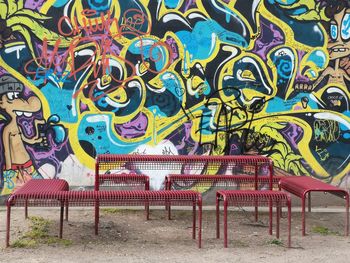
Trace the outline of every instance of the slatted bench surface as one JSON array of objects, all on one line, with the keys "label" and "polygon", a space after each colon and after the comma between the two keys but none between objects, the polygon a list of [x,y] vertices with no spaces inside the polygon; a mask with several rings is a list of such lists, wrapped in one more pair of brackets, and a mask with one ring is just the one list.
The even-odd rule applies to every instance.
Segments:
[{"label": "slatted bench surface", "polygon": [[145,190],[149,190],[149,178],[147,175],[139,174],[126,173],[123,173],[119,174],[102,174],[96,177],[95,188],[96,191],[100,189],[101,186],[106,187],[131,187],[142,186]]},{"label": "slatted bench surface", "polygon": [[339,193],[343,195],[345,197],[348,193],[347,191],[334,186],[330,184],[325,183],[321,181],[308,176],[292,176],[288,177],[284,177],[280,182],[280,184],[281,188],[286,190],[291,193],[300,197],[301,197],[310,191],[333,192],[336,194]]},{"label": "slatted bench surface", "polygon": [[63,202],[68,201],[70,206],[94,206],[97,200],[100,205],[144,205],[146,201],[151,205],[164,205],[164,201],[168,201],[175,205],[187,204],[199,200],[199,193],[191,190],[175,191],[157,191],[135,190],[125,190],[117,191],[113,190],[111,191],[79,191],[57,192],[42,192],[20,193],[15,193],[9,197],[8,202],[10,206],[23,206],[26,202],[31,206],[59,206]]},{"label": "slatted bench surface", "polygon": [[256,204],[263,206],[268,206],[272,200],[273,204],[278,204],[283,206],[287,206],[290,201],[290,198],[285,192],[266,190],[267,191],[251,190],[221,190],[216,192],[221,200],[228,203],[228,205],[252,206]]},{"label": "slatted bench surface", "polygon": [[[291,245],[291,201],[290,196],[286,193],[278,191],[264,190],[266,191],[252,190],[221,190],[217,191],[216,200],[217,198],[216,207],[216,214],[217,234],[217,238],[221,237],[220,236],[220,226],[219,219],[220,201],[224,201],[224,247],[227,247],[227,210],[228,206],[270,206],[268,207],[275,206],[277,209],[277,214],[276,212],[277,222],[276,237],[279,238],[279,223],[281,207],[288,207],[288,247],[292,246]],[[272,235],[272,221],[270,216],[270,225],[269,230]]]},{"label": "slatted bench surface", "polygon": [[[239,188],[241,187],[245,187],[256,190],[264,188],[269,189],[271,177],[267,176],[259,176],[257,177],[245,175],[202,175],[180,174],[182,175],[175,174],[171,174],[165,177],[166,189],[170,190],[177,185],[182,188],[193,188],[205,186],[220,187],[227,187],[231,186]],[[282,176],[273,176],[272,179],[273,188],[278,188],[278,184]]]},{"label": "slatted bench surface", "polygon": [[[30,206],[41,206],[39,207],[54,206],[61,207],[60,226],[60,237],[62,237],[63,219],[63,208],[64,204],[69,203],[69,206],[95,206],[95,233],[98,234],[99,210],[99,206],[109,206],[116,205],[121,206],[125,205],[130,206],[145,205],[161,205],[168,204],[180,206],[187,205],[193,207],[193,238],[195,238],[195,214],[196,206],[198,206],[199,220],[198,246],[201,247],[202,203],[201,194],[197,192],[189,190],[181,191],[150,191],[146,190],[132,191],[82,191],[34,192],[25,193],[17,191],[10,195],[7,201],[7,226],[6,245],[9,246],[10,220],[11,206],[22,206],[26,204]],[[147,212],[147,219],[148,217],[148,210]]]},{"label": "slatted bench surface", "polygon": [[346,209],[345,216],[345,235],[348,236],[349,234],[349,195],[348,191],[326,183],[308,176],[289,176],[281,179],[279,185],[280,188],[297,196],[301,198],[302,202],[302,235],[305,236],[305,200],[308,194],[309,208],[309,212],[311,212],[311,192],[327,192],[333,194],[342,198],[346,200],[345,209]]},{"label": "slatted bench surface", "polygon": [[[207,163],[228,164],[226,163],[259,165],[271,163],[271,159],[264,156],[242,155],[219,156],[197,155],[130,155],[108,154],[102,154],[97,156],[96,161],[101,165],[105,164],[107,165],[112,163],[118,165],[122,166],[124,162],[139,163],[145,165],[144,169],[164,169],[163,163],[168,163],[169,167],[173,166],[177,167],[178,163],[183,164],[194,164],[192,165]],[[153,162],[156,166],[156,167],[148,165]]]},{"label": "slatted bench surface", "polygon": [[194,171],[205,174],[222,173],[225,171],[229,171],[234,174],[246,172],[252,174],[259,172],[258,169],[266,168],[269,174],[273,174],[273,163],[270,158],[262,156],[250,156],[246,155],[236,156],[216,156],[172,155],[129,155],[107,154],[103,154],[96,157],[96,168],[95,174],[98,175],[104,173],[100,171],[111,171],[115,172],[132,171],[178,171],[181,173],[188,173],[190,170],[192,175]]},{"label": "slatted bench surface", "polygon": [[[20,188],[16,190],[16,194],[25,195],[27,195],[39,192],[52,192],[65,191],[69,191],[69,187],[68,183],[64,180],[60,179],[33,179],[31,180],[30,180]],[[28,218],[28,205],[25,198],[24,198],[24,202],[23,206],[25,207],[25,218]],[[66,214],[66,218],[68,218],[68,208],[67,206]]]},{"label": "slatted bench surface", "polygon": [[60,179],[33,179],[31,180],[30,180],[16,191],[16,194],[22,195],[23,194],[30,194],[40,192],[51,192],[64,191],[68,191],[69,187],[68,183],[64,180]]}]

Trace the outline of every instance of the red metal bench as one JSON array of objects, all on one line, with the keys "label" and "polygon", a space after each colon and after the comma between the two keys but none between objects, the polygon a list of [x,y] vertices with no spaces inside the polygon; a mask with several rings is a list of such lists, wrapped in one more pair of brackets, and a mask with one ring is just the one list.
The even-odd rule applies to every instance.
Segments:
[{"label": "red metal bench", "polygon": [[345,227],[345,235],[348,236],[349,234],[349,195],[348,191],[339,188],[316,179],[306,176],[291,176],[289,177],[285,177],[280,180],[279,188],[298,196],[302,201],[302,235],[305,236],[305,202],[307,194],[309,203],[308,208],[311,213],[311,192],[317,191],[318,192],[327,192],[335,195],[345,199],[346,201]]},{"label": "red metal bench", "polygon": [[[165,177],[165,185],[167,190],[172,190],[173,187],[177,185],[180,188],[194,188],[196,190],[201,187],[234,187],[239,190],[241,187],[248,188],[244,190],[263,190],[261,189],[267,190],[278,189],[278,184],[282,176],[272,176],[272,189],[271,186],[271,176],[261,176],[237,175],[196,175],[184,174],[178,175],[172,174]],[[255,220],[258,221],[258,209],[259,208],[255,207]],[[272,207],[270,210],[270,222],[272,219]],[[168,206],[167,209],[171,209]]]},{"label": "red metal bench", "polygon": [[[273,172],[273,162],[270,158],[262,156],[240,155],[242,156],[209,156],[205,155],[197,156],[193,155],[189,156],[181,155],[129,155],[107,154],[97,155],[95,169],[96,181],[99,181],[98,177],[107,172],[115,174],[122,173],[144,173],[144,171],[148,171],[153,174],[156,172],[164,171],[163,176],[170,174],[238,174],[253,175],[256,177],[265,169],[268,176],[272,178]],[[270,188],[272,188],[272,180],[271,182]]]},{"label": "red metal bench", "polygon": [[[9,246],[10,234],[10,224],[11,206],[24,206],[24,205],[45,207],[50,206],[61,207],[60,218],[60,230],[59,237],[62,238],[64,205],[68,202],[70,206],[95,206],[95,234],[98,234],[99,212],[99,206],[112,206],[117,205],[121,206],[125,205],[130,206],[134,206],[143,205],[148,207],[150,205],[161,205],[168,204],[182,206],[193,206],[193,239],[195,239],[196,223],[196,206],[198,206],[198,219],[199,223],[198,240],[198,247],[201,248],[202,222],[202,203],[201,194],[194,191],[148,191],[144,190],[136,191],[65,191],[47,192],[43,191],[26,193],[16,191],[10,195],[7,201],[7,216],[6,239],[6,246]],[[147,208],[146,212],[147,220],[149,217],[149,211]]]},{"label": "red metal bench", "polygon": [[[65,191],[69,191],[69,187],[68,183],[64,180],[60,179],[34,179],[30,180],[15,192],[22,195],[22,194],[26,195],[27,194],[31,194],[39,192],[52,192]],[[24,203],[25,211],[25,217],[27,220],[28,216],[28,209],[27,200],[25,200],[25,205]],[[66,203],[66,220],[68,220],[68,203]]]},{"label": "red metal bench", "polygon": [[[280,219],[281,207],[285,206],[288,207],[288,247],[292,246],[291,245],[291,203],[290,196],[284,192],[265,190],[267,191],[245,190],[223,190],[221,191],[217,191],[216,198],[216,218],[217,234],[217,238],[220,238],[220,223],[219,221],[220,201],[223,201],[224,205],[224,246],[226,249],[228,245],[227,224],[227,212],[228,206],[270,206],[268,207],[275,206],[277,210],[276,213],[277,222],[276,231],[276,237],[279,238],[279,223]],[[269,228],[271,234],[272,226],[272,222],[271,220]]]}]

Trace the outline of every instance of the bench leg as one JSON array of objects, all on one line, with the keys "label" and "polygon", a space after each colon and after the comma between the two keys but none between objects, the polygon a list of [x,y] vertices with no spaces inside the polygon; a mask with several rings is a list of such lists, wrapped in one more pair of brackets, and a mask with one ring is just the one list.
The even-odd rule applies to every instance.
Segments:
[{"label": "bench leg", "polygon": [[303,195],[302,198],[302,236],[305,236],[305,195]]},{"label": "bench leg", "polygon": [[26,199],[25,202],[25,219],[28,219],[28,199]]},{"label": "bench leg", "polygon": [[[257,184],[258,178],[258,165],[255,165],[255,176],[254,183],[255,181],[254,190],[258,190],[258,182]],[[259,202],[255,201],[255,222],[259,221],[258,220],[258,203]]]},{"label": "bench leg", "polygon": [[348,236],[349,236],[349,194],[346,194],[345,199],[346,197],[346,211],[345,216],[346,218],[345,223],[345,235]]},{"label": "bench leg", "polygon": [[192,210],[193,216],[193,229],[192,238],[195,239],[196,237],[196,202],[194,202],[193,205],[193,212]]},{"label": "bench leg", "polygon": [[308,192],[308,199],[307,197],[308,201],[308,212],[311,212],[311,192]]},{"label": "bench leg", "polygon": [[146,220],[149,220],[150,210],[150,204],[149,199],[145,199],[144,201],[145,211]]},{"label": "bench leg", "polygon": [[99,219],[99,203],[97,200],[95,203],[95,235],[98,235],[98,231]]},{"label": "bench leg", "polygon": [[198,218],[199,222],[198,223],[199,227],[198,232],[198,247],[201,248],[202,246],[202,201],[200,198],[198,201],[198,214],[199,212]]},{"label": "bench leg", "polygon": [[[170,182],[167,180],[165,180],[165,190],[169,190],[170,192],[171,188],[171,182]],[[165,204],[165,209],[167,212],[170,206],[169,204]]]},{"label": "bench leg", "polygon": [[11,210],[11,206],[8,202],[7,207],[7,213],[6,230],[6,247],[9,247],[10,239],[10,224]]},{"label": "bench leg", "polygon": [[[282,191],[281,187],[282,186],[278,185],[278,190],[281,191]],[[282,207],[280,210],[280,217],[282,217]]]},{"label": "bench leg", "polygon": [[61,203],[60,212],[60,223],[59,234],[59,238],[62,239],[63,233],[63,225],[64,209],[64,205],[65,204]]},{"label": "bench leg", "polygon": [[[148,200],[145,204],[145,209],[146,213],[150,214],[149,213],[149,203]],[[148,180],[145,184],[145,191],[149,191],[150,189],[149,182]]]},{"label": "bench leg", "polygon": [[276,238],[279,239],[280,229],[280,212],[281,208],[279,202],[277,202],[276,205]]},{"label": "bench leg", "polygon": [[68,221],[68,213],[69,203],[70,202],[66,201],[66,209],[65,220]]},{"label": "bench leg", "polygon": [[228,240],[227,221],[227,207],[228,205],[227,200],[224,200],[224,247],[227,248],[228,246],[228,242],[227,238]]},{"label": "bench leg", "polygon": [[289,200],[288,205],[288,248],[292,247],[291,246],[291,203]]},{"label": "bench leg", "polygon": [[146,201],[145,204],[145,210],[146,216],[146,220],[149,220],[149,201]]},{"label": "bench leg", "polygon": [[270,198],[269,203],[269,234],[272,235],[273,233],[273,212],[272,201]]},{"label": "bench leg", "polygon": [[220,199],[218,193],[216,196],[216,238],[219,239],[220,237]]},{"label": "bench leg", "polygon": [[169,201],[166,201],[166,205],[168,213],[168,220],[171,220],[171,206]]},{"label": "bench leg", "polygon": [[148,204],[146,211],[146,217],[148,221],[150,218],[150,209]]}]

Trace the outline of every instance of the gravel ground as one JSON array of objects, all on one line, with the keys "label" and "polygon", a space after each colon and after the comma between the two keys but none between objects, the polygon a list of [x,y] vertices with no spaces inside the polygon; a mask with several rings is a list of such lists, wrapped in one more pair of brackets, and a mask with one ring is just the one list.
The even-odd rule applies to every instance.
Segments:
[{"label": "gravel ground", "polygon": [[[4,248],[5,240],[5,223],[6,215],[4,207],[0,207],[0,262],[153,262],[267,262],[271,263],[276,262],[349,262],[350,252],[350,237],[344,237],[344,208],[336,208],[327,213],[322,210],[307,214],[307,236],[301,237],[301,212],[293,212],[292,219],[292,248],[286,248],[287,221],[284,213],[281,222],[281,236],[279,240],[268,234],[268,215],[265,211],[261,212],[258,223],[254,222],[254,215],[251,210],[237,209],[229,211],[229,248],[223,248],[223,239],[215,239],[215,211],[209,208],[203,212],[203,248],[198,250],[196,241],[191,238],[192,216],[189,210],[174,210],[172,220],[167,220],[165,212],[162,208],[151,210],[151,219],[146,222],[143,209],[102,209],[100,223],[100,231],[98,236],[94,236],[94,209],[71,208],[69,221],[64,223],[64,241],[57,239],[59,210],[52,208],[30,208],[29,212],[32,219],[25,220],[23,208],[14,208],[12,213],[11,248]],[[38,216],[42,218],[40,222],[44,224],[44,235],[35,236],[32,225]],[[20,249],[20,243],[26,247]]]}]

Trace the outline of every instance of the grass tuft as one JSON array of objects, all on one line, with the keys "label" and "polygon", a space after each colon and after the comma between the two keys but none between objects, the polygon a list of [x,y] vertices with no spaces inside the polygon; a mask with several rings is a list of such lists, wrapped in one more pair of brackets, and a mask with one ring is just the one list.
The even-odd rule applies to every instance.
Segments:
[{"label": "grass tuft", "polygon": [[12,247],[21,248],[36,248],[39,244],[54,245],[59,244],[57,245],[69,246],[72,244],[72,240],[60,239],[58,237],[50,236],[49,233],[49,229],[52,223],[52,222],[41,217],[30,217],[31,224],[29,232],[27,232],[12,244]]},{"label": "grass tuft", "polygon": [[106,214],[116,214],[125,212],[132,213],[138,213],[139,211],[140,210],[134,209],[129,209],[121,208],[123,209],[117,208],[102,208],[101,211]]},{"label": "grass tuft", "polygon": [[35,240],[31,239],[23,239],[21,238],[19,239],[14,242],[13,241],[12,247],[17,248],[36,248],[38,244],[37,243]]},{"label": "grass tuft", "polygon": [[317,233],[323,235],[339,235],[339,233],[337,232],[330,231],[327,227],[319,226],[315,226],[312,228],[312,232],[315,233]]},{"label": "grass tuft", "polygon": [[283,246],[284,245],[282,241],[278,239],[273,239],[269,241],[268,240],[268,244],[276,245],[279,246]]},{"label": "grass tuft", "polygon": [[121,212],[123,210],[116,208],[102,208],[101,211],[108,214],[116,214]]}]

